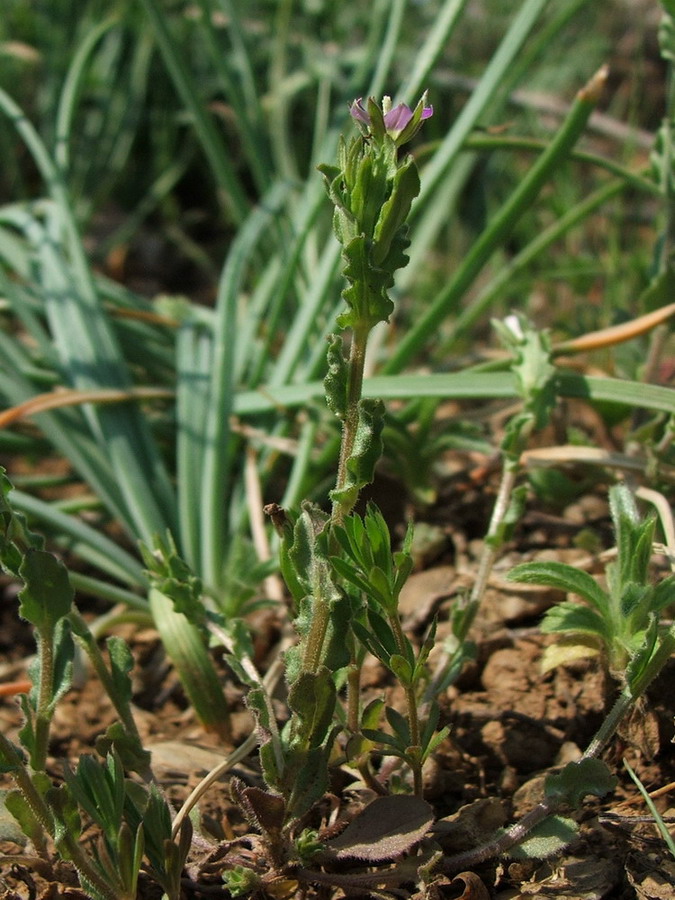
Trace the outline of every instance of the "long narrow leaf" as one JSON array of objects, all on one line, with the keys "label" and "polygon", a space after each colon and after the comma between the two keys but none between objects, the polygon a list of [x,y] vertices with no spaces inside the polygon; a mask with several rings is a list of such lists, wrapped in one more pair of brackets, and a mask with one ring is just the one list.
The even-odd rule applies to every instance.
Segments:
[{"label": "long narrow leaf", "polygon": [[[364,396],[388,399],[417,399],[427,397],[451,399],[514,399],[519,396],[514,376],[507,372],[493,373],[462,372],[454,373],[419,375],[375,376],[364,380]],[[671,415],[675,414],[675,392],[669,388],[613,378],[582,375],[570,372],[560,372],[556,377],[556,391],[561,396],[581,398],[591,401],[608,401],[627,406],[662,411]],[[233,410],[236,414],[248,415],[285,407],[291,408],[324,398],[323,382],[316,381],[294,385],[266,387],[262,390],[240,392],[235,399]]]},{"label": "long narrow leaf", "polygon": [[247,216],[250,205],[238,176],[233,167],[231,156],[227,153],[223,142],[215,127],[214,121],[206,106],[183,56],[179,51],[178,43],[173,36],[167,23],[167,11],[155,0],[141,0],[168,70],[178,94],[191,115],[194,127],[210,166],[212,175],[227,198],[230,214],[235,223],[242,223]]},{"label": "long narrow leaf", "polygon": [[287,186],[282,184],[274,187],[261,205],[252,212],[240,231],[230,251],[219,285],[209,397],[209,418],[205,424],[204,449],[202,464],[200,549],[201,553],[201,575],[209,585],[217,586],[222,578],[223,561],[227,546],[227,526],[223,508],[229,491],[233,461],[230,437],[230,423],[235,387],[233,380],[238,337],[238,311],[242,281],[264,230],[273,219],[287,191]]}]

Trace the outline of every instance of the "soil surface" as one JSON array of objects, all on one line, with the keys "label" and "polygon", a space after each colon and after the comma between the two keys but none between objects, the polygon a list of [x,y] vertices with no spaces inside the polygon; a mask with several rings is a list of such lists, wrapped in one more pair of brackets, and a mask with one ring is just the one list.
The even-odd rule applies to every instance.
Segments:
[{"label": "soil surface", "polygon": [[[581,528],[596,535],[599,550],[611,546],[611,532],[603,487],[552,515],[533,504],[494,570],[473,633],[477,656],[441,698],[442,720],[452,731],[425,767],[424,794],[439,821],[433,839],[448,854],[488,841],[496,829],[517,819],[539,802],[545,775],[580,756],[616,697],[617,685],[590,659],[542,673],[541,653],[551,638],[537,630],[541,614],[561,597],[551,590],[514,585],[504,579],[510,566],[531,559],[559,559],[600,575],[602,558],[574,545]],[[359,896],[514,900],[534,896],[570,900],[664,900],[675,896],[675,863],[651,822],[645,820],[648,810],[621,763],[625,757],[654,797],[658,810],[667,817],[675,806],[675,758],[672,747],[675,706],[675,664],[671,663],[652,687],[646,701],[623,727],[604,758],[619,781],[616,790],[602,801],[589,797],[570,815],[579,825],[579,835],[565,851],[548,861],[519,860],[506,857],[476,866],[473,875],[441,878],[430,885],[403,885],[360,891],[314,886],[303,893],[297,885],[278,887],[269,896],[323,897]],[[418,564],[401,597],[401,614],[408,633],[420,637],[435,614],[439,619],[438,649],[449,632],[448,612],[472,584],[498,476],[487,459],[456,458],[434,504],[425,511],[416,546]],[[198,783],[233,748],[205,731],[195,718],[153,629],[122,631],[135,652],[134,701],[140,733],[152,753],[154,770],[176,809]],[[185,897],[228,897],[220,877],[231,842],[248,830],[229,790],[230,771],[207,791],[200,805],[202,832],[185,872]],[[83,666],[73,687],[56,708],[49,771],[55,781],[61,780],[62,762],[93,751],[96,739],[116,717],[93,674]],[[34,867],[31,848],[5,842],[0,849],[13,858],[0,861],[0,896],[9,900],[84,897],[68,864]],[[6,582],[0,622],[1,682],[17,682],[25,678],[34,646],[30,629],[17,618],[16,586]],[[353,770],[337,769],[332,794],[322,805],[316,822],[346,821],[373,798]],[[223,682],[233,708],[233,746],[242,742],[252,731],[252,721],[232,674],[223,666]],[[280,628],[279,613],[267,610],[256,621],[257,651],[263,669],[273,657]],[[384,695],[389,703],[400,708],[401,697],[377,662],[368,660],[362,678],[367,697]],[[15,696],[0,699],[0,728],[14,740],[22,720]],[[248,784],[261,784],[255,754],[233,771]],[[140,898],[159,897],[157,886],[141,877]],[[392,487],[385,479],[373,489],[382,506]],[[83,610],[93,617],[98,610],[82,598]],[[441,649],[432,653],[431,668],[440,663]]]}]

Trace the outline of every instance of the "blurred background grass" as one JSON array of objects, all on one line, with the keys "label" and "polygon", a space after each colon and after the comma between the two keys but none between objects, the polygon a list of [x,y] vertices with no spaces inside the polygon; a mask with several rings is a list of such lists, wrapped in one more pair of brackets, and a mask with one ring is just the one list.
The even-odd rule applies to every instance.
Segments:
[{"label": "blurred background grass", "polygon": [[[88,65],[70,135],[69,185],[89,252],[96,266],[141,294],[180,293],[211,303],[220,266],[236,231],[236,221],[214,185],[214,175],[158,49],[155,32],[142,3],[60,0],[6,0],[0,25],[0,84],[15,98],[50,147],[57,141],[57,111],[67,72],[78,47],[100,23],[112,17],[118,24],[103,36]],[[161,0],[161,14],[203,98],[246,200],[256,203],[273,175],[315,179],[317,117],[333,117],[332,103],[376,58],[373,20],[390,14],[390,2],[303,2],[192,3]],[[648,134],[658,127],[664,108],[663,66],[655,37],[661,9],[656,1],[566,2],[551,2],[518,59],[519,78],[508,104],[485,124],[499,133],[547,138],[575,93],[602,63],[610,63],[610,83],[600,105],[609,119],[589,134],[588,144],[613,159],[633,166],[647,161]],[[650,202],[625,194],[566,237],[506,288],[502,302],[524,304],[540,324],[575,333],[605,325],[627,310],[648,279],[654,209]],[[406,302],[411,320],[417,303],[424,305],[452,271],[468,245],[532,162],[531,154],[498,151],[477,154],[464,185]],[[440,139],[451,126],[521,4],[512,0],[473,0],[440,56],[427,85],[437,114],[424,130],[425,143]],[[534,213],[522,220],[503,252],[512,256],[548,223],[586,195],[597,173],[572,162],[561,169]],[[12,125],[0,118],[0,202],[40,197],[42,181]],[[420,0],[402,5],[403,24],[388,84],[403,82],[417,52],[436,25],[440,2]],[[222,63],[226,60],[232,89],[250,115],[250,133],[243,132],[233,97],[226,94]],[[257,170],[244,143],[259,140]],[[580,296],[586,300],[572,323],[568,312]],[[536,38],[548,29],[552,36],[542,49]]]}]

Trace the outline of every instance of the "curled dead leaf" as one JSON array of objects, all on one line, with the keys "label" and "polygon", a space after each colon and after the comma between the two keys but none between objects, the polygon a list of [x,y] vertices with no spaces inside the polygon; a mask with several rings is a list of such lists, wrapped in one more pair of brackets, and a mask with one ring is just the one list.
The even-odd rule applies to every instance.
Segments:
[{"label": "curled dead leaf", "polygon": [[455,884],[460,881],[464,882],[465,886],[464,890],[457,900],[490,900],[489,894],[486,887],[480,878],[474,872],[463,872],[454,877],[451,884]]}]

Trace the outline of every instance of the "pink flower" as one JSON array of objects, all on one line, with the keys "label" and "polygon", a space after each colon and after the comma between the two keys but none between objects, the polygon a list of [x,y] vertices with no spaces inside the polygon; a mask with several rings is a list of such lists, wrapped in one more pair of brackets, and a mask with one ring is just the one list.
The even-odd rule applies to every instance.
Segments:
[{"label": "pink flower", "polygon": [[[422,122],[433,115],[433,107],[426,103],[427,96],[426,91],[414,110],[403,102],[392,108],[390,98],[385,95],[380,108],[372,98],[368,102],[368,110],[364,107],[362,98],[355,99],[350,108],[350,112],[353,118],[368,127],[371,132],[378,133],[378,123],[373,121],[373,114],[383,122],[384,130],[395,143],[399,146],[411,139],[421,126]],[[381,116],[376,116],[379,111]]]}]

